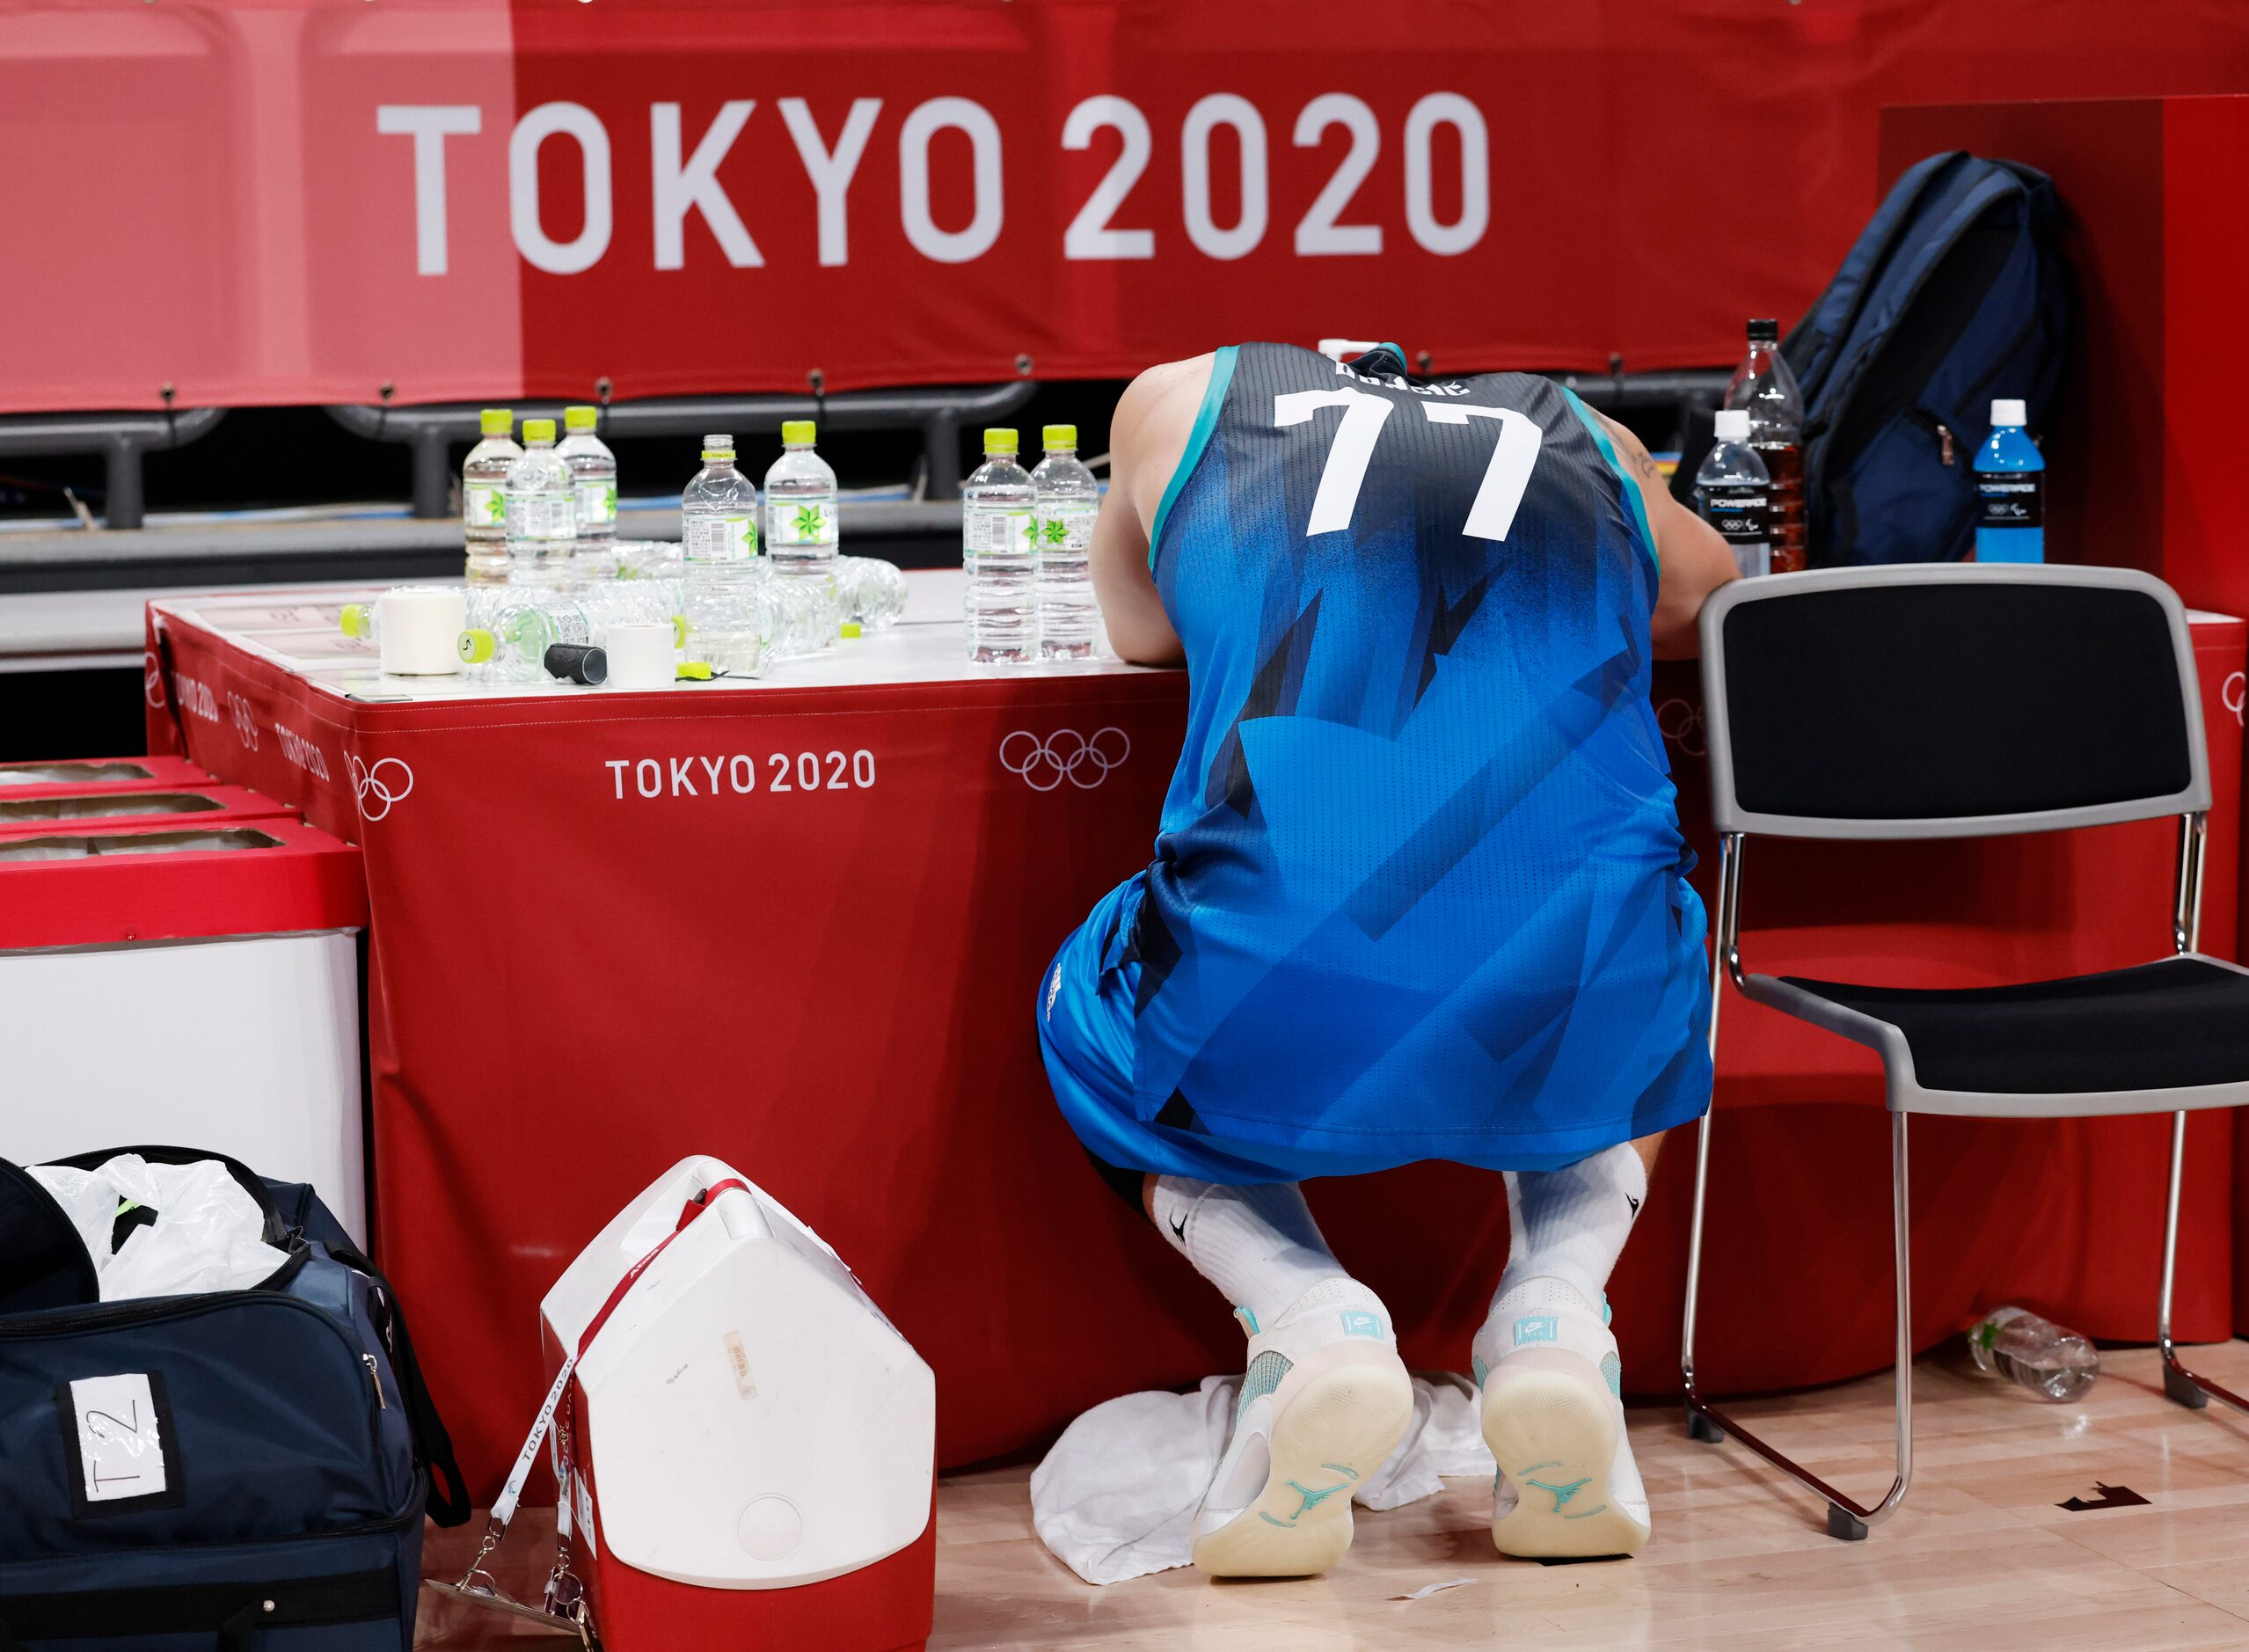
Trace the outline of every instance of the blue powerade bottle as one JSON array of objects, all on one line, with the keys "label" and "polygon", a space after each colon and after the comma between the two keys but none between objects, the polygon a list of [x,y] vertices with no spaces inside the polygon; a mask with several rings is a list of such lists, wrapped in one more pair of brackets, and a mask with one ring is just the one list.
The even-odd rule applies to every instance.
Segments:
[{"label": "blue powerade bottle", "polygon": [[1980,501],[1974,553],[1978,562],[2043,562],[2044,464],[2041,453],[2025,431],[2026,405],[2022,399],[1996,399],[1992,405],[1990,435],[1973,461]]}]

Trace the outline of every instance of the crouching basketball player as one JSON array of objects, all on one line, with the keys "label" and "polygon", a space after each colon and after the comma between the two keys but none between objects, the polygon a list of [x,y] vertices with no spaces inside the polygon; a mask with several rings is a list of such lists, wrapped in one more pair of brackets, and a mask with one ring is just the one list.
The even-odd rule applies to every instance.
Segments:
[{"label": "crouching basketball player", "polygon": [[1062,948],[1039,998],[1043,1053],[1061,1108],[1104,1173],[1230,1301],[1250,1341],[1239,1412],[1194,1526],[1194,1562],[1212,1575],[1302,1575],[1330,1567],[1351,1543],[1351,1489],[1386,1460],[1412,1418],[1412,1391],[1384,1305],[1331,1254],[1296,1184],[1437,1159],[1504,1172],[1513,1242],[1489,1316],[1470,1349],[1486,1435],[1500,1466],[1493,1535],[1504,1553],[1544,1557],[1632,1553],[1649,1535],[1649,1510],[1626,1436],[1604,1289],[1643,1200],[1660,1134],[1703,1113],[1711,1090],[1705,932],[1649,693],[1651,654],[1691,654],[1700,604],[1735,568],[1719,536],[1670,499],[1641,444],[1546,379],[1518,375],[1413,380],[1389,346],[1344,365],[1299,347],[1251,343],[1149,370],[1126,391],[1113,421],[1113,481],[1096,525],[1092,569],[1111,642],[1126,660],[1187,665],[1191,710],[1151,864],[1113,891]]}]

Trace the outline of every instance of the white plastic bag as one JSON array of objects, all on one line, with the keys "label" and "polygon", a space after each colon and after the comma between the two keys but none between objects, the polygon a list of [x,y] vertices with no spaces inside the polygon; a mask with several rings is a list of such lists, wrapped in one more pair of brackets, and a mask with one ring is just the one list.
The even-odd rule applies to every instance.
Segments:
[{"label": "white plastic bag", "polygon": [[[58,1166],[33,1166],[27,1170],[66,1210],[94,1261],[103,1301],[247,1289],[269,1277],[288,1261],[288,1254],[264,1242],[264,1215],[258,1203],[218,1160],[201,1160],[182,1165],[153,1164],[135,1154],[121,1154],[89,1171]],[[113,1254],[110,1240],[118,1217],[135,1206],[156,1211],[154,1222],[133,1229]]]}]

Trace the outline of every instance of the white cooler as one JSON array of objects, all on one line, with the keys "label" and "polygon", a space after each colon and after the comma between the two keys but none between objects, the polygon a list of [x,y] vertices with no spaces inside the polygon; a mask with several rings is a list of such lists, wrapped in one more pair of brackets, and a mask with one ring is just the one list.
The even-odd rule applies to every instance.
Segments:
[{"label": "white cooler", "polygon": [[559,1468],[595,1629],[611,1652],[667,1652],[690,1646],[818,1646],[824,1652],[881,1652],[924,1644],[933,1605],[934,1376],[830,1248],[778,1202],[720,1159],[683,1159],[624,1210],[577,1259],[541,1305],[549,1378],[575,1349],[580,1362],[558,1418]]}]

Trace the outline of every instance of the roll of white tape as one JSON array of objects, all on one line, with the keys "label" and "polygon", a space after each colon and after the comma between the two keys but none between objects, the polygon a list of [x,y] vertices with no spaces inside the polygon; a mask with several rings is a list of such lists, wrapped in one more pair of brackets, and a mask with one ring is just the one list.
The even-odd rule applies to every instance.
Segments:
[{"label": "roll of white tape", "polygon": [[604,627],[602,639],[608,658],[607,686],[612,689],[643,690],[668,687],[675,681],[675,627],[666,623],[620,622]]},{"label": "roll of white tape", "polygon": [[381,668],[388,675],[452,675],[459,672],[458,638],[467,620],[465,591],[456,587],[398,587],[384,593],[376,602]]}]

